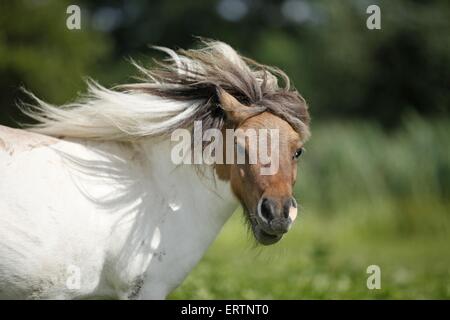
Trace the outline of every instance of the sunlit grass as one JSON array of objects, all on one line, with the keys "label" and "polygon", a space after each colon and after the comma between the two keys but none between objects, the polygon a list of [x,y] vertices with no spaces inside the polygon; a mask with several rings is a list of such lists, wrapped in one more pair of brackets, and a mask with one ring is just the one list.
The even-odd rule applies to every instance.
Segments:
[{"label": "sunlit grass", "polygon": [[[276,246],[265,248],[254,248],[249,240],[245,229],[236,213],[201,262],[183,284],[169,297],[176,299],[295,299],[323,298],[334,299],[360,298],[450,298],[450,257],[449,253],[450,235],[429,236],[397,237],[381,232],[378,235],[367,231],[371,226],[362,226],[359,231],[354,224],[346,219],[331,220],[309,216],[300,219],[292,231]],[[373,264],[380,266],[382,274],[381,279],[382,288],[378,290],[368,290],[366,286],[367,277],[366,268]]]}]

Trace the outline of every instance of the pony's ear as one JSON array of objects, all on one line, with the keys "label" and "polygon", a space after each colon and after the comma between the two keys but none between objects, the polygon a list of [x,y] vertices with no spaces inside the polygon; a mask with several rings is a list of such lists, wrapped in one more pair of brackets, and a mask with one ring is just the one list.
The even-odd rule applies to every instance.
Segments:
[{"label": "pony's ear", "polygon": [[228,120],[229,120],[238,126],[244,121],[249,118],[265,111],[265,108],[254,106],[246,106],[242,104],[234,97],[223,89],[218,86],[217,93],[218,99],[221,107],[225,112]]}]

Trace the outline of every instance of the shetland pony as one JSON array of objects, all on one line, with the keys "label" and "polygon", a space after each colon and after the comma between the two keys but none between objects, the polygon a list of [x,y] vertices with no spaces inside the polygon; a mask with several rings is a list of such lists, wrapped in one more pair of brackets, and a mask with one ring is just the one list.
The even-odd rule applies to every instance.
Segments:
[{"label": "shetland pony", "polygon": [[[288,231],[297,214],[297,204],[292,194],[297,174],[297,160],[309,135],[309,115],[305,100],[290,86],[288,77],[278,69],[262,65],[241,56],[226,43],[206,40],[199,49],[173,51],[166,48],[157,48],[168,54],[168,58],[150,69],[136,65],[143,75],[139,82],[108,89],[88,81],[89,93],[75,102],[57,107],[44,102],[31,95],[37,103],[22,106],[23,111],[38,122],[24,130],[0,127],[0,299],[162,299],[179,285],[200,259],[236,207],[240,203],[256,241],[264,245],[275,243]],[[273,175],[259,175],[260,163],[250,164],[218,163],[211,165],[175,165],[171,159],[171,132],[182,127],[191,131],[194,121],[201,121],[204,129],[276,129],[279,133],[279,169]],[[236,146],[235,139],[224,144]],[[243,144],[244,154],[250,145]]]}]

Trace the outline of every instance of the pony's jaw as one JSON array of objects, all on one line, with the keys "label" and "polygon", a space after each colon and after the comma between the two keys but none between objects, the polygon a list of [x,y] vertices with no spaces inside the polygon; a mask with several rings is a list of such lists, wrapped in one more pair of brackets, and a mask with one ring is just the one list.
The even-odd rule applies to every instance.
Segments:
[{"label": "pony's jaw", "polygon": [[266,232],[261,228],[259,224],[252,224],[252,230],[255,238],[260,244],[265,245],[271,245],[276,243],[281,240],[281,239],[283,235],[281,234],[276,235],[270,234]]},{"label": "pony's jaw", "polygon": [[245,205],[241,203],[244,209],[244,215],[247,220],[252,232],[255,239],[258,243],[265,246],[274,244],[281,240],[284,234],[277,234],[279,235],[269,233],[264,230],[261,226],[258,218],[257,217],[256,211],[249,211]]}]

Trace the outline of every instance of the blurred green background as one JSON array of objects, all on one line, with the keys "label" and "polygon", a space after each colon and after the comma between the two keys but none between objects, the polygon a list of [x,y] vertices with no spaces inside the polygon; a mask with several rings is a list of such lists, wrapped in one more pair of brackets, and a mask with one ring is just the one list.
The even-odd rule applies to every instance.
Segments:
[{"label": "blurred green background", "polygon": [[[277,66],[285,70],[310,105],[313,136],[301,161],[296,195],[303,208],[296,225],[279,244],[267,248],[255,247],[243,224],[241,212],[235,213],[201,262],[170,298],[284,298],[293,299],[316,298],[450,298],[450,118],[450,4],[447,0],[421,1],[361,1],[287,0],[283,1],[237,0],[156,1],[132,0],[123,1],[7,0],[0,3],[0,123],[11,126],[27,120],[17,111],[16,102],[27,99],[19,89],[23,86],[45,100],[57,104],[73,100],[83,89],[86,75],[107,86],[127,82],[137,73],[129,63],[130,57],[148,66],[157,54],[149,49],[150,44],[188,48],[196,44],[195,35],[226,41],[242,53],[262,63]],[[71,3],[81,7],[82,30],[68,30],[66,8]],[[381,30],[366,29],[367,8],[372,3],[381,7]],[[381,290],[368,290],[366,268],[373,264],[381,267]]]}]

